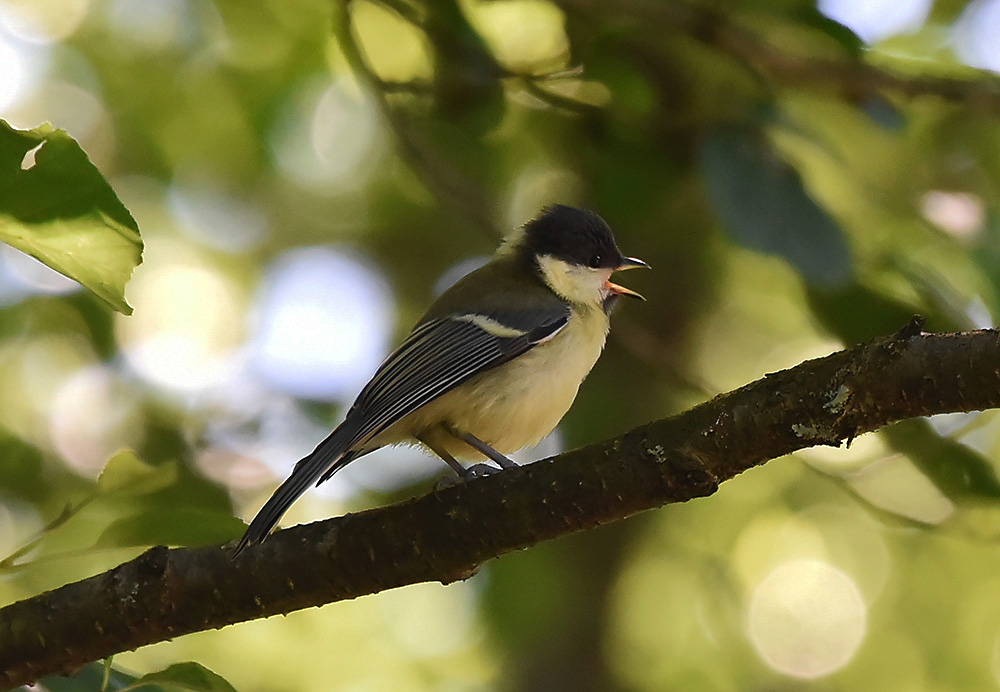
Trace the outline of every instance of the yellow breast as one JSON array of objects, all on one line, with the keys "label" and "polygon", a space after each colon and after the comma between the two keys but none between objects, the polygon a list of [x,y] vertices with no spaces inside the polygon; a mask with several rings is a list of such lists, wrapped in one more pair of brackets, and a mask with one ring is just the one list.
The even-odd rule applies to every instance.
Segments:
[{"label": "yellow breast", "polygon": [[605,343],[610,321],[602,309],[583,309],[574,311],[565,327],[552,338],[505,364],[477,376],[402,420],[392,431],[393,440],[379,440],[382,444],[418,434],[430,434],[454,456],[464,459],[482,459],[480,455],[463,443],[433,432],[442,421],[475,435],[501,453],[507,454],[535,444],[552,431],[572,405],[580,385],[599,357]]}]

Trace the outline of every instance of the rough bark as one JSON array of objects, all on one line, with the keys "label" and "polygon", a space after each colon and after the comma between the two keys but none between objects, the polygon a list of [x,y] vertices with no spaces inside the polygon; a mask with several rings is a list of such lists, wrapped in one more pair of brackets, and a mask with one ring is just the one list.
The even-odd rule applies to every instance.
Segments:
[{"label": "rough bark", "polygon": [[169,549],[160,546],[109,571],[0,609],[0,688],[14,687],[53,673],[70,672],[83,663],[187,633],[324,604],[423,581],[449,582],[470,577],[484,561],[558,536],[587,529],[670,503],[711,495],[721,482],[774,458],[817,444],[837,445],[897,420],[948,412],[980,410],[1000,406],[1000,333],[991,330],[956,334],[922,334],[917,321],[899,333],[779,372],[671,418],[644,425],[618,437],[514,470],[435,492],[403,503],[284,530],[233,561],[227,546]]}]

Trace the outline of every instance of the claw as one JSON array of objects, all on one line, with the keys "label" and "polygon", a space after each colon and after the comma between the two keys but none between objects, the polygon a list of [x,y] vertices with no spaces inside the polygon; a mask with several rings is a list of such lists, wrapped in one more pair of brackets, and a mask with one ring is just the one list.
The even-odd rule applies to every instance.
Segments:
[{"label": "claw", "polygon": [[499,473],[503,470],[487,463],[480,463],[466,468],[462,476],[454,476],[448,475],[440,477],[434,484],[434,490],[437,491],[463,484],[469,481]]},{"label": "claw", "polygon": [[461,480],[470,480],[500,473],[502,469],[496,467],[486,463],[479,463],[467,468],[465,475]]}]

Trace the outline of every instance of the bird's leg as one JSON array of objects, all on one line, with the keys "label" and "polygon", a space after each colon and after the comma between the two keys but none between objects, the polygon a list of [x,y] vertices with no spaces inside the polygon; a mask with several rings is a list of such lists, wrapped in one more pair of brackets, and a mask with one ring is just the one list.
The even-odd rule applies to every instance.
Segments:
[{"label": "bird's leg", "polygon": [[464,442],[495,462],[503,469],[509,469],[518,467],[519,465],[511,459],[499,452],[489,445],[470,433],[458,429],[448,424],[441,425],[448,433]]},{"label": "bird's leg", "polygon": [[451,467],[459,476],[464,477],[468,474],[464,466],[453,457],[452,455],[442,448],[430,442],[426,434],[417,434],[413,436]]},{"label": "bird's leg", "polygon": [[428,435],[414,435],[420,443],[436,454],[458,474],[459,478],[454,481],[441,483],[442,487],[466,481],[470,481],[474,478],[481,478],[492,473],[499,473],[500,469],[488,464],[478,464],[466,468],[459,463],[458,460],[438,445],[432,444],[427,440]]}]

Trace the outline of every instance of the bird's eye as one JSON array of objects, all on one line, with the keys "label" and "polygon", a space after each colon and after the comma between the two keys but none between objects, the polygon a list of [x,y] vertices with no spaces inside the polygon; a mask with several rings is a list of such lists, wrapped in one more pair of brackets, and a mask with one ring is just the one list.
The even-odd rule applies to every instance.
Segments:
[{"label": "bird's eye", "polygon": [[600,267],[602,260],[601,254],[597,253],[590,258],[589,263],[590,268],[596,268]]}]

